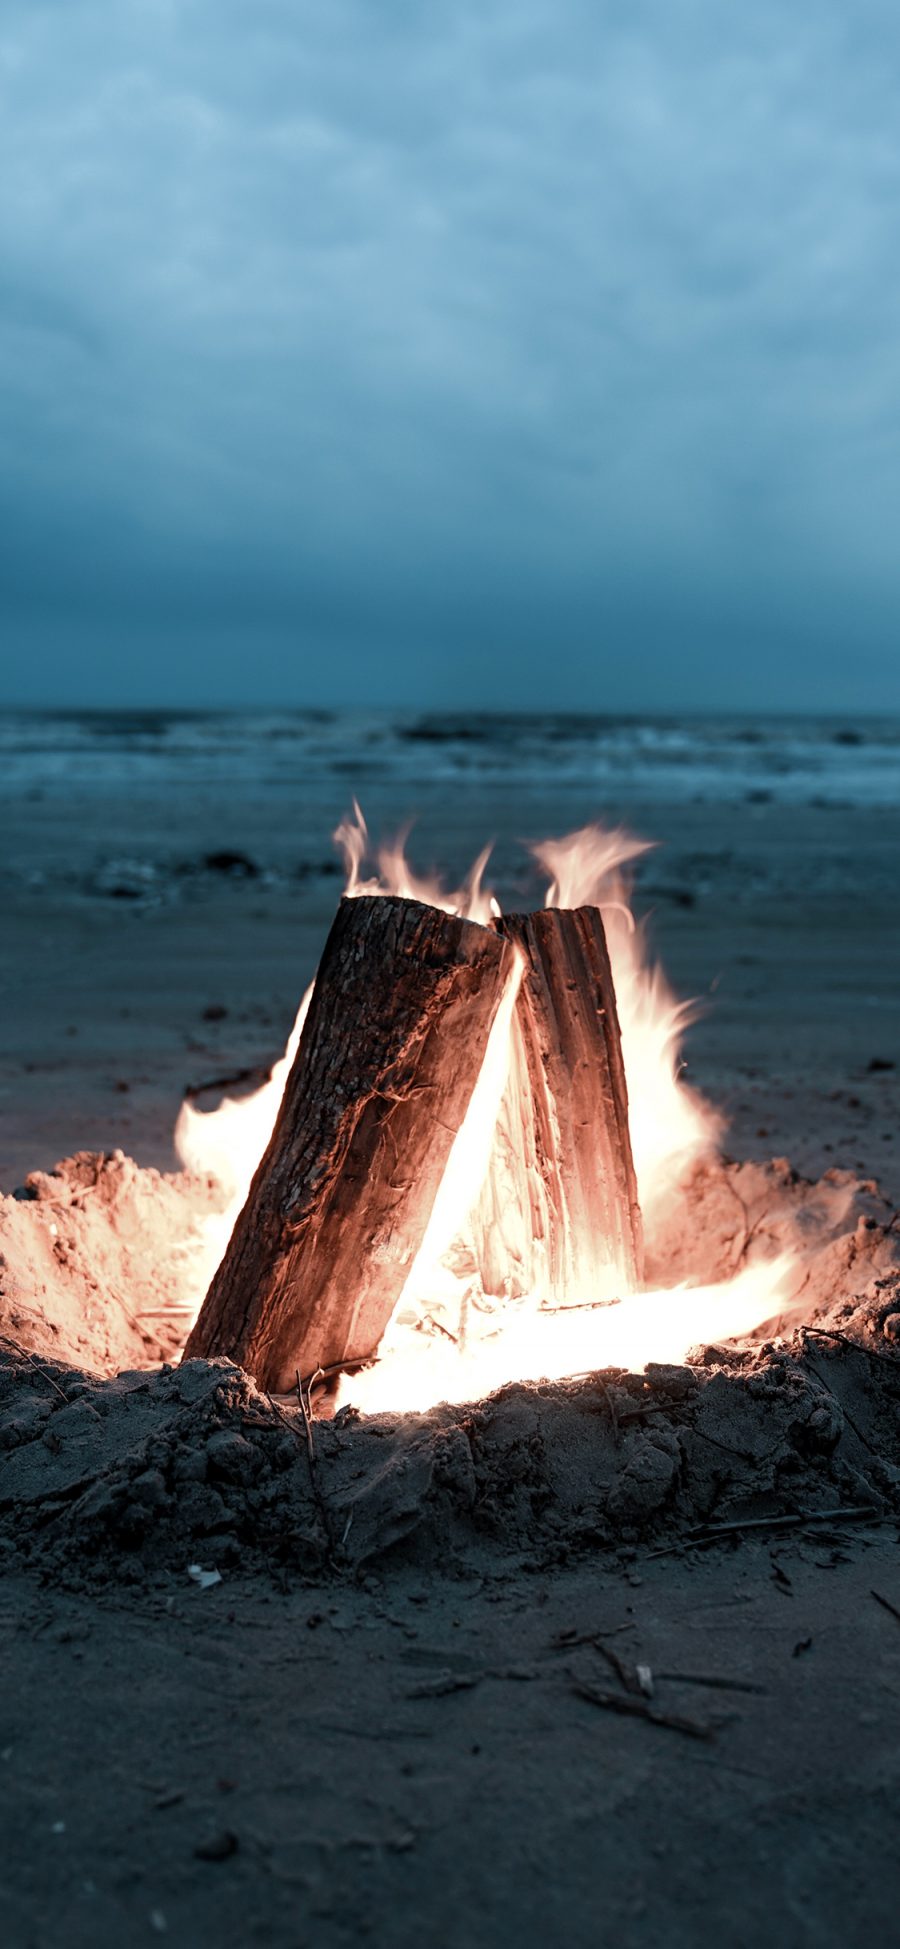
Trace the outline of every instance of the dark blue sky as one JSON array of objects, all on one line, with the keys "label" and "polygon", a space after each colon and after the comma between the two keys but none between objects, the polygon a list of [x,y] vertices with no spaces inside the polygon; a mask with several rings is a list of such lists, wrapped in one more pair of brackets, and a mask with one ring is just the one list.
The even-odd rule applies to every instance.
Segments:
[{"label": "dark blue sky", "polygon": [[893,0],[723,6],[720,0],[467,0],[416,7],[403,0],[5,0],[0,17],[0,689],[7,702],[196,704],[340,702],[632,708],[750,707],[900,709],[900,18]]}]

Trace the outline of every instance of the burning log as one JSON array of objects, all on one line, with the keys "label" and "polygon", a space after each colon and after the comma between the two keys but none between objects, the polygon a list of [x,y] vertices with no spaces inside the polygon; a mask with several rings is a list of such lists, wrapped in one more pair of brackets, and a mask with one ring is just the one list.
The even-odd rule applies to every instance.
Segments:
[{"label": "burning log", "polygon": [[559,1306],[601,1299],[637,1285],[642,1271],[641,1221],[628,1126],[628,1101],[614,988],[601,915],[595,907],[570,911],[550,909],[530,915],[509,915],[496,922],[497,930],[518,947],[527,961],[514,1018],[510,1080],[501,1110],[490,1167],[475,1218],[475,1252],[484,1292],[502,1297],[538,1290]]},{"label": "burning log", "polygon": [[185,1358],[228,1354],[243,1363],[265,1388],[292,1387],[295,1374],[353,1364],[375,1353],[422,1241],[453,1142],[480,1072],[488,1035],[514,962],[511,944],[491,929],[411,900],[365,896],[343,900],[328,937],[303,1034],[271,1139],[185,1350]]}]

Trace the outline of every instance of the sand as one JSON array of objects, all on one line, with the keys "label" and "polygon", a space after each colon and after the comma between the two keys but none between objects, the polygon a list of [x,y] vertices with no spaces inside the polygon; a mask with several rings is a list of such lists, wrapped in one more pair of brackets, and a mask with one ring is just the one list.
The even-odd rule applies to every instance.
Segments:
[{"label": "sand", "polygon": [[[309,803],[301,794],[253,804],[194,794],[165,803],[92,797],[0,804],[4,925],[0,935],[0,1190],[11,1192],[26,1174],[78,1151],[116,1149],[163,1170],[173,1168],[172,1132],[184,1088],[274,1060],[284,1045],[300,993],[312,973],[342,883],[328,835],[349,798],[352,782],[332,804]],[[705,1012],[688,1037],[689,1074],[728,1112],[731,1150],[739,1157],[785,1155],[806,1175],[817,1177],[831,1165],[879,1177],[896,1202],[900,1195],[900,812],[753,804],[749,806],[628,806],[628,823],[664,842],[638,869],[639,905],[651,912],[652,940],[681,995],[698,997]],[[563,831],[599,813],[593,797],[547,800],[513,793],[501,803],[473,794],[427,802],[413,840],[417,860],[445,862],[451,878],[462,873],[486,837],[497,835],[498,883],[508,906],[539,890],[522,884],[520,835]],[[254,878],[202,866],[222,850],[241,853],[260,869]],[[396,787],[382,813],[382,824],[396,828],[420,797]]]},{"label": "sand", "polygon": [[[342,1418],[316,1428],[314,1470],[298,1422],[225,1365],[141,1371],[167,1349],[165,1325],[191,1257],[191,1227],[215,1191],[142,1174],[172,1171],[171,1130],[184,1085],[267,1064],[279,1051],[338,888],[301,817],[216,804],[140,808],[34,803],[18,836],[0,955],[3,988],[0,1186],[38,1193],[0,1206],[5,1334],[0,1423],[1,1630],[12,1675],[3,1708],[6,1939],[14,1944],[178,1942],[541,1942],[814,1944],[893,1940],[900,1622],[871,1592],[900,1608],[896,1341],[900,967],[896,866],[900,821],[830,808],[672,809],[669,864],[646,876],[656,939],[678,987],[714,1004],[689,1041],[690,1075],[730,1112],[729,1162],[696,1171],[658,1252],[660,1275],[690,1274],[692,1250],[724,1268],[807,1227],[810,1279],[801,1314],[744,1351],[701,1347],[688,1368],[505,1390],[491,1401],[417,1417]],[[551,829],[550,807],[510,806],[504,831]],[[134,867],[178,853],[192,871],[143,880]],[[138,1235],[149,1186],[170,1246]],[[473,803],[451,828],[462,855],[483,810]],[[201,863],[222,848],[244,853],[256,874]],[[120,1294],[118,1308],[100,1307],[91,1280]],[[646,1665],[653,1697],[628,1689]],[[192,1563],[221,1579],[201,1589]]]}]

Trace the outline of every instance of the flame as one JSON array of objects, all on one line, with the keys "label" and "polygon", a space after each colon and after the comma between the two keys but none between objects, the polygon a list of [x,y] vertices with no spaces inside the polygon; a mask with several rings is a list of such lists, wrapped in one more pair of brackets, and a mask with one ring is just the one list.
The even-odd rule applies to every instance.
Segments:
[{"label": "flame", "polygon": [[[559,1309],[538,1293],[514,1302],[486,1302],[459,1247],[486,1177],[497,1118],[513,1059],[512,1023],[522,968],[519,960],[507,985],[467,1115],[457,1134],[426,1233],[374,1366],[341,1380],[340,1399],[367,1409],[422,1409],[439,1401],[476,1399],[510,1379],[556,1378],[605,1366],[643,1366],[649,1359],[681,1362],[693,1344],[745,1334],[781,1310],[793,1260],[789,1256],[748,1267],[726,1284],[637,1293]],[[650,842],[597,824],[529,848],[548,884],[548,907],[598,906],[602,913],[615,985],[629,1098],[629,1124],[645,1231],[651,1230],[695,1158],[714,1149],[723,1128],[719,1114],[683,1081],[679,1048],[695,1007],[675,998],[660,967],[650,961],[644,929],[633,918],[628,867],[649,849]],[[175,1130],[176,1149],[185,1168],[217,1178],[228,1192],[228,1210],[205,1226],[197,1278],[198,1294],[213,1276],[271,1134],[309,1006],[311,987],[304,996],[283,1056],[260,1092],[205,1114],[184,1103]],[[389,894],[416,899],[487,925],[501,910],[484,879],[491,848],[485,847],[458,890],[414,873],[405,854],[407,831],[373,851],[363,813],[355,800],[352,814],[333,835],[346,860],[346,896]],[[376,870],[366,878],[363,868],[371,857]]]},{"label": "flame", "polygon": [[234,1225],[245,1202],[255,1170],[271,1138],[287,1079],[298,1049],[313,990],[312,982],[303,996],[283,1055],[273,1066],[270,1077],[259,1090],[242,1099],[224,1098],[214,1111],[202,1113],[187,1099],[182,1103],[174,1131],[174,1145],[183,1168],[194,1174],[216,1180],[228,1198],[222,1212],[208,1216],[199,1228],[190,1268],[191,1295],[199,1307],[228,1245]]},{"label": "flame", "polygon": [[424,1411],[437,1404],[476,1401],[508,1382],[563,1379],[611,1368],[641,1369],[651,1361],[683,1365],[693,1348],[748,1334],[791,1309],[789,1288],[796,1262],[787,1252],[774,1261],[748,1267],[725,1284],[640,1292],[597,1307],[550,1309],[530,1299],[516,1309],[505,1309],[501,1324],[473,1336],[471,1305],[464,1333],[451,1334],[445,1325],[435,1332],[436,1319],[412,1320],[398,1307],[372,1366],[341,1378],[337,1406],[351,1404],[366,1413]]},{"label": "flame", "polygon": [[421,878],[412,871],[406,856],[405,847],[411,827],[403,828],[393,841],[380,845],[375,855],[378,872],[374,877],[362,879],[360,869],[369,852],[369,836],[366,822],[358,802],[353,800],[353,818],[342,821],[332,837],[344,854],[347,879],[344,891],[345,897],[364,895],[392,895],[421,901],[443,910],[486,925],[501,911],[492,894],[482,888],[483,877],[492,849],[489,843],[478,855],[463,885],[455,891],[448,892],[437,877]]},{"label": "flame", "polygon": [[484,1060],[464,1118],[456,1134],[420,1248],[411,1268],[394,1317],[406,1312],[410,1304],[428,1305],[434,1296],[444,1258],[456,1240],[460,1225],[474,1208],[487,1173],[495,1128],[509,1073],[514,1010],[524,970],[524,958],[517,949],[512,973],[508,979],[487,1043]]}]

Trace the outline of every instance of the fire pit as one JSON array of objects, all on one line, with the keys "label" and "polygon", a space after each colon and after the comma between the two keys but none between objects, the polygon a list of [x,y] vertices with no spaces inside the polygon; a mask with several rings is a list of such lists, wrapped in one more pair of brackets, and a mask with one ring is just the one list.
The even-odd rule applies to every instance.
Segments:
[{"label": "fire pit", "polygon": [[247,1548],[360,1565],[402,1541],[443,1550],[462,1533],[521,1548],[594,1543],[674,1523],[683,1529],[839,1510],[869,1521],[896,1501],[900,1239],[876,1187],[836,1171],[809,1185],[784,1164],[733,1164],[719,1154],[720,1118],[682,1079],[678,1044],[690,1011],[674,999],[632,916],[626,870],[642,843],[595,827],[533,849],[550,883],[544,909],[504,915],[483,886],[484,858],[459,893],[414,880],[399,849],[380,854],[376,878],[361,875],[369,838],[360,813],[339,834],[348,857],[347,889],[284,1056],[261,1091],[204,1115],[186,1101],[179,1120],[180,1178],[139,1171],[126,1158],[81,1156],[27,1181],[25,1200],[2,1200],[4,1375],[0,1436],[12,1450],[7,1522],[24,1547],[166,1549],[212,1537],[219,1561]]},{"label": "fire pit", "polygon": [[[670,1304],[644,1282],[644,1226],[652,1253],[658,1221],[690,1162],[713,1149],[719,1120],[679,1077],[678,1043],[687,1015],[646,959],[623,868],[645,848],[628,835],[589,828],[533,849],[550,882],[544,910],[504,916],[483,887],[484,857],[460,893],[412,881],[401,850],[383,851],[376,880],[360,877],[369,837],[360,810],[340,832],[348,863],[348,885],[313,990],[304,1000],[282,1073],[256,1101],[205,1118],[186,1105],[179,1128],[183,1156],[195,1168],[217,1169],[217,1144],[227,1138],[235,1182],[229,1241],[187,1346],[188,1355],[228,1354],[276,1390],[379,1366],[340,1387],[340,1399],[398,1407],[477,1396],[506,1379],[568,1374],[592,1365],[682,1356],[695,1339],[746,1331],[787,1304],[792,1267],[784,1252],[711,1294],[705,1288]],[[260,1146],[262,1097],[269,1112],[269,1144]],[[260,1148],[241,1147],[243,1121]]]}]

